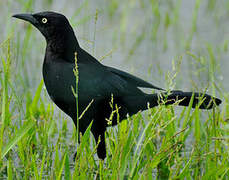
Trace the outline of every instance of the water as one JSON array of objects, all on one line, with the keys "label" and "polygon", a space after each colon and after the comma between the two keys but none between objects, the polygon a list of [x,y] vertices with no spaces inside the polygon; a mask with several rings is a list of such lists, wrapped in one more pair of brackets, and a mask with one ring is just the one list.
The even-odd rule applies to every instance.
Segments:
[{"label": "water", "polygon": [[[112,66],[127,71],[148,81],[160,87],[165,88],[169,87],[166,77],[167,72],[173,72],[172,61],[178,62],[179,56],[182,56],[181,68],[174,82],[174,88],[186,90],[203,90],[209,86],[209,93],[212,94],[212,88],[209,84],[208,72],[210,59],[207,50],[208,46],[212,47],[216,62],[215,82],[224,92],[228,92],[229,88],[229,84],[227,79],[229,63],[229,54],[227,49],[223,50],[229,34],[229,26],[228,15],[229,3],[225,0],[214,2],[216,3],[212,9],[208,9],[208,0],[202,0],[198,11],[196,31],[191,42],[189,51],[197,56],[202,56],[206,58],[205,70],[200,73],[200,77],[192,73],[196,71],[194,59],[187,55],[185,45],[190,35],[192,28],[193,15],[196,1],[192,0],[188,1],[165,1],[159,3],[160,17],[161,19],[155,39],[152,40],[153,34],[152,32],[158,20],[152,12],[152,8],[148,1],[121,1],[116,5],[118,6],[112,18],[110,16],[109,4],[106,0],[90,1],[86,1],[81,0],[77,1],[70,0],[66,2],[54,0],[51,5],[47,5],[44,1],[36,1],[32,8],[34,12],[49,10],[57,11],[66,15],[70,20],[71,24],[75,24],[74,29],[79,42],[82,47],[99,59],[111,51],[113,52],[101,62],[107,65]],[[25,23],[11,18],[11,14],[28,12],[17,2],[10,0],[8,1],[0,0],[0,10],[1,14],[0,23],[1,27],[0,32],[0,36],[1,42],[11,36],[14,42],[23,43],[25,36]],[[29,41],[29,47],[31,47],[31,53],[26,54],[25,64],[29,75],[27,84],[29,91],[34,92],[42,77],[41,71],[45,47],[45,41],[41,34],[33,27]],[[16,73],[23,74],[24,70],[21,64],[21,57],[19,54],[12,66]],[[174,9],[179,6],[176,23],[172,24],[167,30],[164,27],[166,12],[173,22],[177,14]],[[19,87],[21,81],[25,81],[25,77],[19,80],[15,80],[15,86],[18,86],[17,90],[25,91]],[[82,10],[77,16],[73,17],[75,10],[83,5]],[[88,16],[92,16],[86,23],[79,24],[80,20]],[[134,43],[143,34],[143,39],[134,49]],[[95,25],[95,18],[96,8],[98,11],[98,19]],[[45,89],[42,94],[48,98]],[[219,96],[218,90],[215,95]],[[20,47],[19,52],[23,49]],[[133,50],[131,55],[129,53]]]},{"label": "water", "polygon": [[[46,10],[52,10],[60,12],[66,15],[70,20],[72,24],[76,24],[80,20],[86,16],[94,15],[97,9],[99,13],[95,29],[95,21],[93,17],[83,24],[74,27],[76,35],[78,38],[81,46],[96,57],[100,58],[112,50],[112,55],[103,60],[104,64],[122,69],[138,76],[158,86],[168,88],[165,79],[166,73],[172,70],[172,59],[178,60],[177,56],[183,56],[180,72],[177,77],[177,83],[176,88],[185,90],[192,89],[192,85],[190,81],[189,76],[195,69],[190,65],[190,61],[195,61],[187,56],[184,45],[191,32],[195,1],[183,1],[161,2],[159,6],[161,22],[158,31],[156,40],[152,41],[152,28],[156,22],[155,17],[152,13],[151,5],[146,0],[141,3],[134,1],[120,3],[112,19],[109,16],[108,3],[104,0],[83,2],[85,1],[68,1],[68,3],[55,0],[49,7],[40,1],[36,1],[32,12],[36,12]],[[207,10],[207,0],[201,2],[200,9],[198,10],[197,25],[197,32],[194,34],[190,49],[191,53],[208,57],[206,50],[206,43],[211,45],[216,56],[216,60],[219,65],[220,71],[216,72],[216,80],[224,87],[226,91],[229,90],[229,86],[226,81],[227,73],[226,69],[228,66],[228,52],[221,53],[217,53],[218,49],[223,46],[228,34],[227,8],[222,8],[227,4],[226,1],[216,3],[213,10]],[[45,46],[44,39],[39,32],[33,28],[32,32],[34,36],[29,43],[33,45],[31,59],[26,59],[27,67],[32,67],[30,73],[34,73],[29,82],[34,86],[38,84],[41,76],[41,68]],[[5,19],[8,19],[8,26],[2,30],[4,35],[1,39],[6,38],[9,33],[8,31],[12,25],[18,24],[14,28],[15,33],[19,32],[24,34],[23,23],[10,18],[11,15],[15,13],[24,12],[17,3],[11,3],[14,1],[1,1],[0,6],[1,13],[3,17],[0,21],[1,26],[4,27]],[[180,4],[177,23],[173,25],[166,30],[163,25],[166,12],[172,21],[175,17],[173,10]],[[144,31],[144,39],[136,48],[130,57],[129,52],[138,37]],[[73,18],[74,11],[84,4],[82,9],[78,16]],[[202,81],[194,77],[195,83]],[[162,77],[158,70],[159,65],[162,72]],[[163,48],[166,43],[168,48]],[[208,78],[203,77],[204,81]],[[95,34],[95,42],[93,43]]]}]

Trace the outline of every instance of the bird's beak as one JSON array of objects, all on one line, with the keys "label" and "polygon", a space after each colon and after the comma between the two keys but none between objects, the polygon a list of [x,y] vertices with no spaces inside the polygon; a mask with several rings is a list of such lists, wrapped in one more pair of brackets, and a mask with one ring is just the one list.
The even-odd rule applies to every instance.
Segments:
[{"label": "bird's beak", "polygon": [[32,14],[16,14],[11,17],[13,17],[27,21],[34,25],[38,22],[37,21],[33,16]]}]

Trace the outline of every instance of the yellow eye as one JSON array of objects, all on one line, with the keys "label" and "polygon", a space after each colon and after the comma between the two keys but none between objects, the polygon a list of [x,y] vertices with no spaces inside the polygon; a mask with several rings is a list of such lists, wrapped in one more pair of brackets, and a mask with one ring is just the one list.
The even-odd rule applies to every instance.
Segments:
[{"label": "yellow eye", "polygon": [[43,24],[47,23],[47,18],[42,18],[42,22]]}]

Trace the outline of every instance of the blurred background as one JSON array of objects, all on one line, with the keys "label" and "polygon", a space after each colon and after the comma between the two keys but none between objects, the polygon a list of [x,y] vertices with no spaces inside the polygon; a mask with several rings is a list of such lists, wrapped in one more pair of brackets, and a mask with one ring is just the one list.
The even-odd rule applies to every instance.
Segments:
[{"label": "blurred background", "polygon": [[[6,142],[17,144],[15,149],[13,145],[7,150],[14,150],[12,161],[17,165],[23,161],[22,171],[32,164],[24,160],[31,153],[28,149],[37,145],[37,151],[40,157],[34,155],[34,159],[42,159],[43,149],[46,144],[51,153],[46,157],[51,159],[58,158],[56,150],[64,144],[65,148],[71,147],[71,155],[75,150],[76,139],[74,135],[75,131],[73,124],[50,100],[44,87],[39,89],[42,78],[42,67],[45,51],[46,43],[44,38],[37,29],[22,21],[11,17],[15,13],[34,13],[47,10],[62,13],[68,18],[75,31],[76,36],[82,48],[86,50],[104,64],[118,68],[133,74],[159,87],[167,89],[177,89],[181,90],[206,92],[220,98],[224,101],[220,108],[222,112],[222,127],[225,127],[225,134],[228,133],[228,110],[229,85],[227,77],[229,76],[229,1],[225,0],[169,0],[165,1],[151,0],[70,0],[66,1],[54,0],[0,0],[0,57],[2,61],[0,65],[0,94],[2,106],[2,122],[5,126],[5,133],[3,126],[0,138],[0,147]],[[201,115],[201,123],[210,120],[212,111],[203,111]],[[28,131],[24,131],[26,122],[33,123],[34,118],[39,125]],[[189,149],[195,143],[191,130],[190,135],[185,143]],[[25,139],[8,141],[10,137],[18,136],[23,137],[23,132],[29,132]],[[181,114],[178,124],[178,128],[172,132],[171,136],[180,130],[180,119],[187,119]],[[206,123],[201,126],[201,133],[206,134],[204,128],[210,125]],[[158,133],[158,140],[162,137],[160,133],[161,129],[155,128]],[[162,109],[168,116],[169,109]],[[182,107],[178,111],[186,112]],[[143,132],[142,128],[134,132]],[[166,116],[162,120],[168,121]],[[139,118],[142,127],[142,118]],[[49,136],[54,137],[50,141]],[[198,141],[204,144],[206,141]],[[115,165],[113,169],[119,169]],[[4,153],[3,157],[8,155]],[[55,165],[54,171],[57,169]]]},{"label": "blurred background", "polygon": [[[1,27],[0,32],[1,56],[6,59],[10,51],[10,76],[12,88],[17,98],[15,103],[20,104],[24,108],[19,109],[15,108],[15,111],[22,111],[19,116],[23,119],[27,111],[26,107],[35,95],[36,90],[42,78],[42,67],[45,51],[46,43],[44,38],[36,28],[33,28],[29,23],[10,17],[14,14],[19,13],[34,13],[47,10],[54,11],[64,14],[69,20],[74,29],[77,38],[81,46],[104,64],[118,68],[133,74],[159,87],[167,89],[181,89],[187,91],[196,91],[205,92],[221,98],[228,97],[229,85],[227,78],[229,65],[228,37],[229,35],[229,1],[225,0],[220,1],[212,0],[192,0],[188,1],[176,0],[163,1],[149,0],[126,0],[122,1],[116,0],[99,0],[95,1],[87,0],[68,1],[46,0],[20,0],[16,1],[8,0],[6,1],[0,0],[0,10],[1,14],[0,23]],[[41,95],[45,105],[52,104],[44,86]],[[66,117],[58,108],[54,108],[56,115],[56,112]],[[67,126],[72,126],[71,120],[67,122],[71,123]],[[14,109],[13,102],[10,107]]]},{"label": "blurred background", "polygon": [[[36,88],[41,78],[41,72],[46,43],[44,38],[36,29],[31,27],[28,23],[11,18],[14,13],[32,13],[49,10],[63,13],[70,21],[81,46],[98,59],[104,64],[122,69],[140,77],[160,87],[173,89],[196,90],[208,90],[209,93],[213,93],[219,95],[220,91],[229,91],[229,84],[226,78],[228,74],[227,70],[229,66],[228,56],[229,14],[229,2],[226,0],[219,1],[213,0],[192,0],[188,1],[176,0],[167,1],[145,0],[141,1],[137,0],[131,0],[125,1],[113,0],[107,1],[103,0],[93,1],[88,0],[68,1],[43,0],[35,1],[31,0],[5,1],[1,0],[0,4],[1,20],[0,39],[2,43],[8,39],[12,42],[13,54],[14,58],[12,64],[14,68],[15,84],[23,83],[27,89],[22,88],[23,92],[30,90],[26,87],[32,88]],[[24,73],[24,77],[20,76]]]}]

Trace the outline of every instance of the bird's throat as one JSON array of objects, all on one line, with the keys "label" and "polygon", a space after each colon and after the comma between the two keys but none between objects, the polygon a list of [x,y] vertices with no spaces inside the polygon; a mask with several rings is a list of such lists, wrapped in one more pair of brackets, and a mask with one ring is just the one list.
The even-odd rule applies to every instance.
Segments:
[{"label": "bird's throat", "polygon": [[78,49],[80,49],[78,42],[74,34],[74,32],[72,33],[65,33],[65,36],[61,33],[56,34],[55,37],[52,38],[47,40],[47,43],[46,52],[50,52],[51,54],[49,55],[53,55],[52,54],[56,56],[56,58],[60,58],[65,60],[69,62],[74,62],[75,60],[75,51],[76,53]]}]

